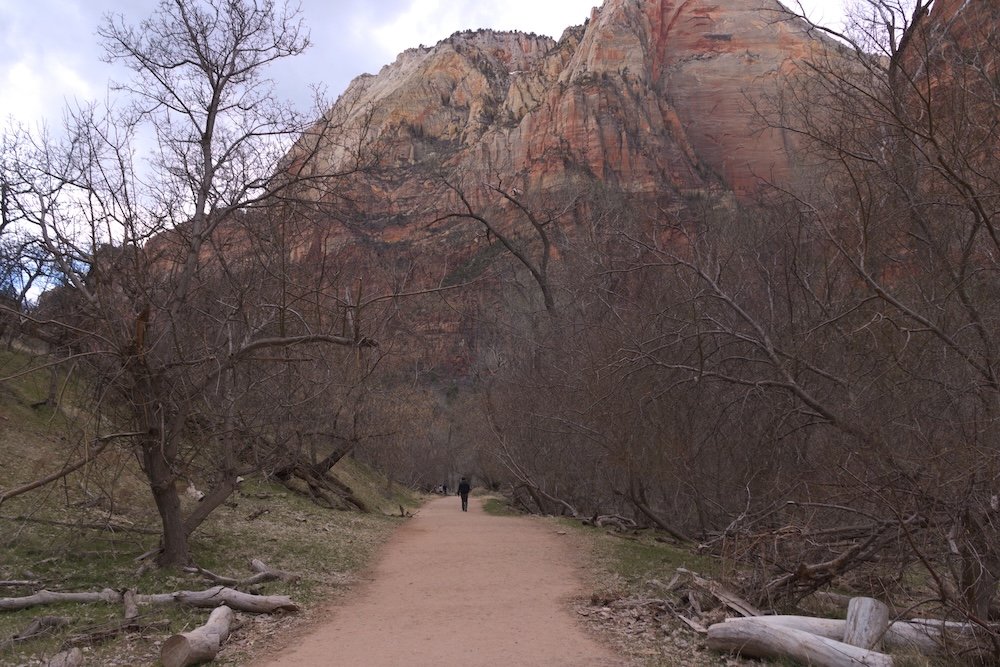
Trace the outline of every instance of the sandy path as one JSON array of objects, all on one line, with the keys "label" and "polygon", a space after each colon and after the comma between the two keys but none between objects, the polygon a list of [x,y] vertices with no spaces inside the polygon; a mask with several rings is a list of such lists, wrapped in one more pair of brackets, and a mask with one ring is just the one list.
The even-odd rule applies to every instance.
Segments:
[{"label": "sandy path", "polygon": [[566,603],[571,596],[580,593],[582,585],[570,544],[550,527],[526,518],[495,517],[485,514],[476,498],[470,501],[469,513],[462,513],[457,496],[430,501],[390,540],[372,574],[372,581],[361,588],[356,596],[333,609],[330,619],[284,650],[280,658],[258,664],[271,667],[288,666],[336,665],[375,667],[463,665],[492,666],[609,667],[627,664],[582,632]]}]

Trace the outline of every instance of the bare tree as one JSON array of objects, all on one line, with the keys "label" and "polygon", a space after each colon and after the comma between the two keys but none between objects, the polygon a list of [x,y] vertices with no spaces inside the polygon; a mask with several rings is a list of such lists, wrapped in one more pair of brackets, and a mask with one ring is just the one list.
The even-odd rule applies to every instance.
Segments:
[{"label": "bare tree", "polygon": [[[321,369],[338,362],[325,351],[330,345],[361,350],[375,345],[349,318],[336,271],[293,266],[292,257],[301,250],[288,240],[261,233],[283,220],[273,202],[290,198],[298,180],[291,174],[273,177],[284,153],[303,131],[335,132],[331,120],[320,127],[276,103],[265,70],[273,61],[299,54],[308,44],[297,10],[281,2],[163,0],[150,18],[133,27],[111,15],[99,29],[109,60],[121,62],[134,72],[133,80],[116,86],[130,104],[125,110],[82,108],[68,115],[65,139],[23,135],[9,169],[23,185],[10,201],[66,278],[60,307],[42,309],[33,319],[38,330],[70,336],[70,357],[84,361],[102,423],[129,425],[131,446],[145,474],[164,528],[159,564],[178,565],[188,561],[189,537],[209,513],[229,496],[241,474],[277,465],[294,437],[286,426],[292,410],[318,409],[323,387],[333,381]],[[192,511],[183,510],[176,485],[196,475],[207,486],[204,500]],[[133,162],[143,146],[153,145],[147,164]],[[274,402],[274,386],[295,387]],[[329,172],[309,176],[317,182],[337,180]]]}]

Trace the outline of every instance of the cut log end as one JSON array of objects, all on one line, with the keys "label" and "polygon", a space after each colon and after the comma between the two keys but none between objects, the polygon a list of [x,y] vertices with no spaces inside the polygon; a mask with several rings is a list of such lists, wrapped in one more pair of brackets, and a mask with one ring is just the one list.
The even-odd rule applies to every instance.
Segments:
[{"label": "cut log end", "polygon": [[845,643],[867,649],[880,650],[889,625],[889,607],[883,603],[870,597],[855,597],[850,600],[848,608],[847,619],[843,639]]},{"label": "cut log end", "polygon": [[220,606],[211,613],[206,624],[192,631],[171,636],[161,647],[160,659],[164,667],[184,667],[214,660],[229,635],[233,614],[232,610],[225,606]]}]

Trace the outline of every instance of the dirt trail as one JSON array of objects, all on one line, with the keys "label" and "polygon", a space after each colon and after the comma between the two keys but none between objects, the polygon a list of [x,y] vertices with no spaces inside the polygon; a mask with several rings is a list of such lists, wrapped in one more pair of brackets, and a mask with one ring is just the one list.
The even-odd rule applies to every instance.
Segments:
[{"label": "dirt trail", "polygon": [[585,634],[568,608],[568,598],[583,591],[571,544],[548,526],[527,518],[497,517],[485,514],[477,500],[471,500],[468,513],[461,512],[457,496],[429,501],[388,543],[368,582],[356,596],[331,610],[331,617],[306,636],[286,647],[279,658],[255,663],[266,667],[328,665],[378,667],[455,665],[577,667],[620,667],[628,664]]}]

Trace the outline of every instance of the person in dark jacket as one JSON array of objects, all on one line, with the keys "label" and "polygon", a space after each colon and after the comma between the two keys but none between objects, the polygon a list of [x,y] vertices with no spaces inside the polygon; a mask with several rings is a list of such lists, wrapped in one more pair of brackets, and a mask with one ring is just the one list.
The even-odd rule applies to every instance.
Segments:
[{"label": "person in dark jacket", "polygon": [[462,511],[468,511],[468,499],[471,488],[468,480],[464,477],[462,477],[458,487],[458,493],[461,497]]}]

